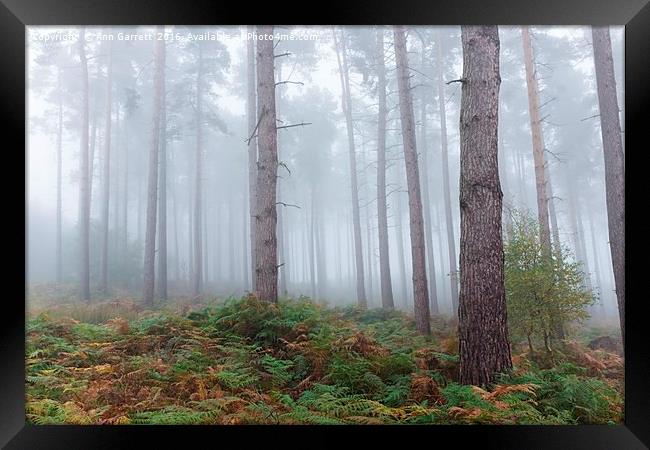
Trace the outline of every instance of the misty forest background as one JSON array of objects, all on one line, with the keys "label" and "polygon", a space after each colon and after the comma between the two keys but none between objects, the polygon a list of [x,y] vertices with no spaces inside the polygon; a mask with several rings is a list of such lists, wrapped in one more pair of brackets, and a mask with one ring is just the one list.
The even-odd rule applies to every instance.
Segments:
[{"label": "misty forest background", "polygon": [[[39,423],[615,423],[622,412],[623,243],[623,28],[575,27],[166,27],[29,27],[27,33],[28,120],[27,199],[28,419]],[[251,35],[275,32],[304,39],[246,39]],[[115,388],[146,367],[148,375]],[[262,387],[266,397],[254,399],[253,386]]]}]

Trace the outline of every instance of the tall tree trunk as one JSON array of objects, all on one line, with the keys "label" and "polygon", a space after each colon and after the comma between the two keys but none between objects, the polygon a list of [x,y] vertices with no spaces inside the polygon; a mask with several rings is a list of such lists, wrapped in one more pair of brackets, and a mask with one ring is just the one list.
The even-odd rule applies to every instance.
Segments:
[{"label": "tall tree trunk", "polygon": [[[428,152],[426,132],[427,132],[426,123],[427,118],[426,109],[426,100],[423,94],[420,103],[420,140],[422,171],[422,178],[421,183],[423,207],[423,216],[425,232],[426,256],[429,270],[428,271],[430,310],[431,314],[438,315],[439,313],[438,297],[436,279],[437,274],[434,254],[433,231],[433,226],[431,210],[431,203],[429,191],[428,160]],[[422,47],[422,59],[421,64],[424,71],[425,59],[425,46],[423,40]]]},{"label": "tall tree trunk", "polygon": [[446,114],[443,75],[444,70],[442,42],[442,35],[439,30],[436,35],[437,40],[436,44],[438,68],[437,75],[438,100],[439,114],[441,126],[441,143],[443,190],[448,250],[448,254],[450,270],[450,280],[452,300],[452,307],[454,316],[458,316],[458,274],[456,256],[455,237],[451,201],[450,176],[449,171]]},{"label": "tall tree trunk", "polygon": [[321,211],[318,192],[316,194],[314,212],[316,216],[315,231],[315,243],[314,241],[317,267],[317,277],[318,281],[317,290],[318,299],[324,301],[327,297],[327,278],[326,255],[326,247],[324,246],[323,227],[324,222],[321,217]]},{"label": "tall tree trunk", "polygon": [[548,198],[545,162],[546,162],[539,107],[539,95],[533,51],[530,36],[530,32],[528,26],[522,26],[522,33],[524,57],[526,76],[529,105],[530,127],[531,127],[537,198],[538,218],[540,230],[540,242],[548,253],[551,249],[551,239],[549,223],[549,213]]},{"label": "tall tree trunk", "polygon": [[[205,284],[209,281],[208,278],[209,249],[208,232],[208,224],[209,210],[206,199],[202,194],[201,213],[201,230],[202,238],[201,242],[202,256],[202,264],[201,287],[201,292],[203,291]],[[230,258],[230,262],[232,265],[232,258]],[[231,274],[235,272],[232,270]],[[232,237],[232,234],[228,234]]]},{"label": "tall tree trunk", "polygon": [[461,384],[485,385],[491,383],[497,373],[504,372],[512,367],[510,347],[508,338],[506,304],[504,282],[504,257],[502,241],[502,194],[500,186],[498,168],[498,100],[500,83],[499,62],[499,52],[500,46],[497,26],[461,26],[463,56],[463,75],[460,120],[460,198],[461,224],[460,257],[459,328],[460,378]]},{"label": "tall tree trunk", "polygon": [[129,151],[128,147],[129,139],[128,130],[129,122],[126,116],[124,118],[124,149],[123,153],[124,163],[123,188],[122,213],[122,227],[123,231],[122,244],[122,256],[126,261],[128,258],[128,203],[129,197],[128,193],[129,163]]},{"label": "tall tree trunk", "polygon": [[[572,234],[572,238],[576,261],[582,265],[583,284],[585,288],[591,291],[591,282],[590,282],[588,265],[584,245],[584,240],[581,235],[581,219],[579,219],[579,204],[576,200],[573,189],[567,188],[568,194],[569,217]],[[567,171],[567,182],[570,187],[571,180],[570,175]]]},{"label": "tall tree trunk", "polygon": [[[277,238],[276,230],[277,224],[277,169],[278,165],[275,97],[274,57],[274,42],[271,38],[257,41],[257,96],[259,101],[258,112],[259,116],[258,137],[258,147],[259,151],[257,168],[256,241],[256,287],[257,297],[262,300],[277,303],[278,293]],[[273,35],[273,26],[258,26],[258,34]]]},{"label": "tall tree trunk", "polygon": [[576,210],[577,225],[578,237],[580,241],[580,245],[582,250],[584,266],[584,270],[586,281],[586,285],[587,289],[591,294],[593,291],[593,287],[591,278],[591,274],[587,252],[586,246],[585,235],[585,229],[583,223],[581,209],[578,203]]},{"label": "tall tree trunk", "polygon": [[336,31],[334,28],[333,33],[342,92],[342,109],[345,115],[348,141],[351,188],[355,258],[356,286],[358,307],[367,308],[367,302],[365,284],[363,253],[360,219],[359,204],[359,195],[357,174],[355,145],[351,103],[351,97],[348,74],[347,52],[344,37],[339,44]]},{"label": "tall tree trunk", "polygon": [[79,290],[78,294],[81,300],[90,301],[89,265],[90,267],[89,237],[90,213],[89,188],[89,157],[88,153],[89,147],[89,87],[87,59],[85,49],[85,28],[82,28],[79,35],[78,42],[78,49],[80,57],[82,74],[82,109],[81,114],[82,118],[80,146],[80,169],[79,192],[79,231],[80,235],[79,242],[80,247],[79,264]]},{"label": "tall tree trunk", "polygon": [[316,280],[316,272],[315,267],[316,263],[315,254],[315,226],[316,219],[315,216],[315,188],[312,186],[311,193],[311,201],[309,229],[309,237],[308,241],[309,251],[309,269],[311,293],[312,299],[317,301]]},{"label": "tall tree trunk", "polygon": [[138,178],[137,200],[137,204],[136,208],[137,212],[137,241],[139,246],[142,241],[142,194],[143,176]]},{"label": "tall tree trunk", "polygon": [[[241,222],[241,235],[242,239],[241,244],[242,281],[243,290],[246,291],[249,285],[249,269],[250,267],[248,259],[250,252],[248,247],[250,235],[248,231],[249,219],[249,210],[248,199],[246,195],[246,190],[248,186],[248,180],[246,180],[246,186],[242,189]],[[247,172],[242,178],[242,179],[246,179]]]},{"label": "tall tree trunk", "polygon": [[555,207],[555,200],[553,192],[551,177],[549,168],[547,167],[546,175],[547,177],[547,195],[548,201],[551,231],[553,239],[553,245],[556,253],[560,253],[561,249],[561,243],[559,235],[559,230],[558,226],[557,215]]},{"label": "tall tree trunk", "polygon": [[402,228],[403,219],[402,198],[401,193],[397,192],[397,211],[394,219],[396,223],[395,228],[395,232],[397,244],[398,264],[400,278],[399,289],[400,287],[401,304],[404,309],[408,309],[408,298],[405,255],[404,242],[403,226]]},{"label": "tall tree trunk", "polygon": [[[119,235],[118,230],[120,222],[119,219],[119,182],[120,178],[119,175],[122,171],[121,162],[121,156],[119,150],[119,133],[121,124],[120,109],[119,102],[116,104],[114,134],[113,146],[114,148],[110,153],[113,160],[113,164],[111,172],[112,181],[111,181],[113,193],[112,198],[115,200],[111,202],[113,210],[112,218],[113,222],[114,237],[111,241],[112,253],[116,256],[118,248],[118,241],[115,237]],[[110,250],[109,252],[109,260],[110,258]]]},{"label": "tall tree trunk", "polygon": [[430,335],[429,298],[427,283],[424,231],[418,162],[415,135],[415,125],[413,105],[409,77],[405,30],[403,26],[394,26],[394,41],[397,69],[400,113],[409,202],[410,230],[413,274],[414,311],[416,326],[419,332],[426,335]]},{"label": "tall tree trunk", "polygon": [[386,124],[387,120],[386,91],[386,75],[384,49],[384,28],[380,26],[376,31],[376,50],[378,82],[377,86],[378,96],[378,115],[377,180],[377,197],[380,276],[382,307],[386,309],[394,309],[394,302],[390,269],[387,211],[386,176]]},{"label": "tall tree trunk", "polygon": [[601,279],[599,258],[594,229],[593,217],[590,211],[588,220],[589,224],[593,257],[594,265],[594,270],[596,279],[596,283],[597,287],[595,292],[598,297],[598,303],[600,307],[601,312],[603,312],[604,305],[602,295],[602,284]]},{"label": "tall tree trunk", "polygon": [[368,167],[366,155],[365,142],[361,143],[360,162],[362,169],[363,178],[362,183],[363,188],[361,192],[362,198],[364,198],[366,203],[364,211],[366,234],[365,261],[367,261],[367,283],[368,305],[372,307],[374,302],[373,277],[373,263],[374,251],[372,239],[370,210],[368,198],[369,200],[371,198],[370,191],[370,179],[368,175]]},{"label": "tall tree trunk", "polygon": [[[146,220],[144,266],[143,302],[147,307],[152,307],[154,302],[155,264],[155,249],[158,176],[159,148],[161,121],[161,115],[163,100],[163,88],[165,64],[165,40],[155,40],[153,52],[154,64],[154,97],[153,108],[152,137],[149,155],[147,186],[147,201]],[[163,27],[157,27],[157,33],[163,32]]]},{"label": "tall tree trunk", "polygon": [[[188,178],[188,200],[187,204],[188,218],[188,286],[190,293],[192,288],[192,281],[194,278],[194,244],[193,231],[192,206],[193,197],[191,185],[191,174]],[[190,167],[190,172],[192,170]]]},{"label": "tall tree trunk", "polygon": [[194,183],[194,203],[193,232],[194,244],[193,257],[194,257],[192,287],[192,296],[195,301],[201,295],[203,282],[203,259],[202,236],[202,166],[203,162],[202,147],[203,109],[203,62],[202,45],[199,41],[198,46],[198,66],[196,86],[196,112],[195,117],[196,137]]},{"label": "tall tree trunk", "polygon": [[[95,154],[96,144],[98,140],[97,131],[97,116],[96,107],[95,107],[91,116],[90,122],[89,161],[89,194],[90,213],[92,213],[93,198],[94,168]],[[96,99],[96,93],[95,96]]]},{"label": "tall tree trunk", "polygon": [[624,154],[621,133],[618,102],[617,98],[609,27],[592,27],[595,67],[599,104],[605,168],[606,198],[610,247],[623,343],[625,342],[625,186],[624,182],[625,176]]},{"label": "tall tree trunk", "polygon": [[[248,147],[248,166],[249,188],[249,225],[251,256],[251,291],[255,293],[256,289],[255,283],[256,281],[256,240],[255,236],[257,212],[255,208],[257,203],[256,196],[257,166],[258,152],[257,147],[258,141],[256,137],[257,111],[255,87],[255,41],[252,39],[248,39],[246,48],[247,62],[247,113],[249,140]],[[254,27],[249,25],[248,32],[254,33]]]},{"label": "tall tree trunk", "polygon": [[[277,230],[278,252],[278,278],[280,295],[287,297],[287,262],[285,240],[284,213],[284,208],[282,207],[277,210]],[[277,183],[277,194],[276,203],[280,205],[283,199],[282,178],[278,176]],[[282,108],[283,93],[282,88],[276,92],[276,112]],[[281,152],[282,148],[280,135],[277,135],[278,160],[281,161]],[[282,65],[279,61],[277,65],[278,76],[278,80],[282,82]]]},{"label": "tall tree trunk", "polygon": [[166,301],[168,296],[168,279],[167,258],[168,254],[167,247],[167,151],[166,147],[167,141],[166,89],[165,78],[163,74],[161,90],[160,132],[159,191],[159,210],[158,225],[159,229],[158,240],[158,296],[162,301]]},{"label": "tall tree trunk", "polygon": [[229,262],[228,266],[229,270],[229,278],[233,284],[236,280],[235,275],[235,238],[234,240],[236,223],[235,220],[235,213],[234,196],[230,188],[230,193],[228,201],[228,241],[229,243],[228,248]]},{"label": "tall tree trunk", "polygon": [[173,211],[174,243],[174,275],[176,286],[180,280],[180,261],[178,223],[178,214],[177,195],[176,191],[177,185],[175,178],[177,168],[175,163],[174,166],[172,180],[171,196]]},{"label": "tall tree trunk", "polygon": [[107,293],[108,289],[108,251],[109,217],[110,183],[111,134],[112,110],[112,74],[113,70],[112,41],[108,41],[108,57],[106,82],[105,139],[103,174],[102,176],[103,186],[102,219],[102,245],[100,269],[100,277],[99,288],[103,293]]},{"label": "tall tree trunk", "polygon": [[56,261],[55,266],[57,283],[61,283],[63,278],[62,273],[62,149],[63,115],[63,97],[61,85],[61,68],[58,68],[57,73],[58,113],[56,148],[57,170],[57,189],[56,194],[57,198],[56,223]]}]

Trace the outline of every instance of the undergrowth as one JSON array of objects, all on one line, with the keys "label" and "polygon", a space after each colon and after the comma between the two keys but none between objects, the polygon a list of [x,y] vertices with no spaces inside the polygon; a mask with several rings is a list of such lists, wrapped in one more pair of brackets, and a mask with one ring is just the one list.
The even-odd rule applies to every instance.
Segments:
[{"label": "undergrowth", "polygon": [[515,369],[488,388],[459,385],[457,378],[458,361],[452,323],[436,321],[433,337],[424,337],[417,334],[411,319],[402,313],[353,308],[325,308],[305,298],[280,301],[276,306],[245,297],[184,314],[170,310],[79,320],[84,316],[77,307],[77,318],[65,317],[60,312],[42,312],[28,319],[26,366],[27,399],[26,418],[32,424],[443,424],[455,423],[542,424],[620,424],[622,412],[622,360],[614,354],[589,349],[575,342],[558,351],[556,365],[549,369],[540,369],[524,355],[515,356]]}]

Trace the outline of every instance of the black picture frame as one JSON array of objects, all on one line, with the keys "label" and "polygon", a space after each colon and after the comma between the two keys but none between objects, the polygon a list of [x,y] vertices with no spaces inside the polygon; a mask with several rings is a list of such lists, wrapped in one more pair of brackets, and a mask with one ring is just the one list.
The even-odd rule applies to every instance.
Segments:
[{"label": "black picture frame", "polygon": [[[14,245],[15,254],[2,252],[8,267],[4,272],[5,286],[16,286],[16,294],[1,299],[0,354],[0,445],[8,449],[140,448],[199,445],[197,439],[205,440],[211,446],[225,445],[226,440],[242,443],[256,438],[263,446],[306,447],[350,443],[357,437],[395,444],[436,446],[465,444],[468,439],[478,448],[641,449],[650,447],[650,358],[644,326],[647,318],[642,284],[631,282],[636,268],[644,269],[642,251],[635,247],[642,234],[635,234],[626,252],[626,285],[630,301],[627,305],[625,364],[625,425],[609,426],[465,426],[409,427],[368,426],[321,427],[157,426],[33,426],[25,424],[25,379],[24,375],[25,333],[25,312],[19,281],[26,266],[25,249],[19,238],[25,231],[25,222],[17,219],[20,207],[26,208],[26,198],[15,194],[19,182],[6,174],[23,175],[26,187],[25,158],[21,148],[26,150],[25,110],[25,27],[29,25],[238,24],[263,23],[288,24],[350,24],[359,25],[382,24],[436,25],[481,24],[518,25],[625,25],[625,140],[633,158],[647,147],[642,131],[650,104],[650,7],[647,0],[545,0],[502,0],[494,2],[475,0],[432,2],[421,0],[344,1],[332,0],[322,3],[287,1],[277,2],[229,4],[203,0],[187,1],[155,0],[0,0],[0,61],[1,123],[3,127],[4,195],[8,216],[0,222],[11,226],[3,240]],[[643,181],[644,177],[633,173],[644,168],[640,160],[626,176],[628,200],[626,227],[628,236],[634,220],[630,214],[643,213],[645,189],[630,189],[629,180]],[[641,262],[634,265],[631,258],[636,254]],[[636,194],[642,202],[630,201]],[[456,444],[442,444],[450,439]]]}]

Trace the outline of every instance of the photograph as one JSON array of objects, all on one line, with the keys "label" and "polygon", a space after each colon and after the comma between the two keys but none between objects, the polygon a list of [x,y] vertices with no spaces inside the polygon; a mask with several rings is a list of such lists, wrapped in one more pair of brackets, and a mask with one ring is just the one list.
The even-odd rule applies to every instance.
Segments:
[{"label": "photograph", "polygon": [[37,425],[625,425],[625,135],[626,27],[616,25],[25,25],[25,423]]}]

